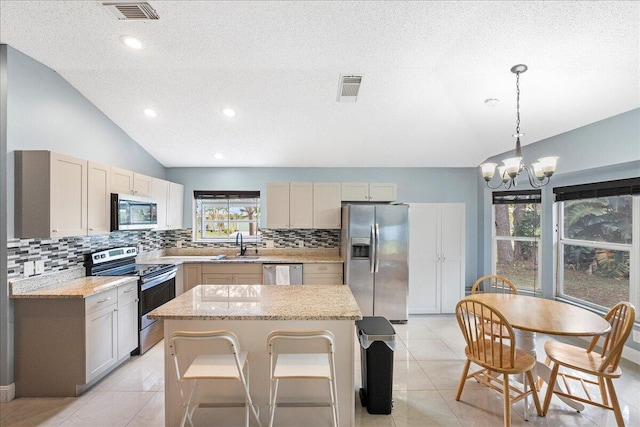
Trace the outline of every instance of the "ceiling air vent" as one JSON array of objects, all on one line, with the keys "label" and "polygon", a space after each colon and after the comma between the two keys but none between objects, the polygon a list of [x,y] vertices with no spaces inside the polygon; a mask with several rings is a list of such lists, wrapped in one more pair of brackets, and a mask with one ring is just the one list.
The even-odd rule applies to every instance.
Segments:
[{"label": "ceiling air vent", "polygon": [[146,2],[102,2],[103,6],[107,7],[119,20],[158,20],[159,16],[155,10]]},{"label": "ceiling air vent", "polygon": [[341,75],[340,77],[337,100],[339,102],[353,102],[357,101],[357,98],[362,79],[363,76],[349,75]]}]

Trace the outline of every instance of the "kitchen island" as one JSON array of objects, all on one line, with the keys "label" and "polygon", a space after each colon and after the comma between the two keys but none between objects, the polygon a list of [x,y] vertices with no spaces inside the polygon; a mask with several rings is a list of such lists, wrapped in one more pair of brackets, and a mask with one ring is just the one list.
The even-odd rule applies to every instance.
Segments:
[{"label": "kitchen island", "polygon": [[[164,320],[165,337],[176,331],[230,330],[238,336],[242,350],[249,351],[250,375],[250,390],[253,401],[259,406],[261,422],[266,425],[268,420],[269,378],[269,360],[267,350],[267,335],[274,330],[300,330],[323,329],[331,331],[335,337],[335,354],[340,426],[353,426],[355,422],[355,407],[354,360],[356,348],[354,321],[362,318],[359,308],[348,286],[314,285],[282,286],[242,285],[199,285],[151,312],[149,317]],[[277,409],[276,420],[278,425],[300,426],[303,419],[305,426],[331,425],[331,412],[327,407],[311,408],[286,407]],[[165,339],[165,426],[179,425],[181,416],[181,409],[174,368],[168,340]],[[194,420],[202,425],[242,425],[244,409],[199,408],[194,415]],[[282,401],[307,401],[314,396],[319,400],[327,400],[328,388],[311,381],[297,384],[282,384],[279,391]],[[221,387],[217,382],[216,397],[229,388]],[[204,382],[199,385],[201,393],[207,393],[206,386]]]}]

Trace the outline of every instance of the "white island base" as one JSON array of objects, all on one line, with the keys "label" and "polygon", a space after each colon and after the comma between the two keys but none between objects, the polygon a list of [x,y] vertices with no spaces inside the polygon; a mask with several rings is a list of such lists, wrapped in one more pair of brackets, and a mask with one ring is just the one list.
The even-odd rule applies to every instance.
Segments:
[{"label": "white island base", "polygon": [[[250,392],[254,403],[259,406],[260,419],[264,427],[268,425],[269,411],[269,358],[267,350],[267,335],[274,330],[302,330],[323,329],[331,331],[335,337],[335,354],[340,426],[355,426],[355,402],[354,363],[356,347],[355,335],[355,321],[362,317],[348,286],[313,285],[291,286],[269,286],[253,285],[252,291],[258,290],[258,303],[253,295],[253,302],[246,304],[244,313],[238,298],[231,298],[232,302],[219,295],[225,289],[232,294],[240,286],[250,285],[201,285],[159,308],[153,312],[153,316],[164,320],[165,336],[165,426],[179,426],[182,412],[168,337],[175,331],[230,330],[238,336],[242,350],[248,351]],[[330,407],[277,407],[274,423],[279,426],[332,426]],[[329,401],[329,390],[327,381],[309,380],[281,381],[278,396],[279,402]],[[218,426],[244,426],[244,408],[201,407],[196,410],[193,417],[195,425]],[[201,381],[198,386],[203,400],[218,402],[222,401],[243,402],[243,397],[240,383],[235,381]],[[316,306],[315,310],[305,306],[309,303]],[[218,296],[212,300],[211,295],[214,291]],[[251,425],[258,425],[252,418]],[[285,308],[289,314],[282,314]]]}]

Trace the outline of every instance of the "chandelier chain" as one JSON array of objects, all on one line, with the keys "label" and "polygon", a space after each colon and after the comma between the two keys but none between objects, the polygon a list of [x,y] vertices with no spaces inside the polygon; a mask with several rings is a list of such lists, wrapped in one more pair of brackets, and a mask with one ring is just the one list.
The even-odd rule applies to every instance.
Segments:
[{"label": "chandelier chain", "polygon": [[516,72],[516,87],[517,101],[516,105],[517,109],[516,132],[516,135],[520,136],[520,93],[519,82],[520,72]]}]

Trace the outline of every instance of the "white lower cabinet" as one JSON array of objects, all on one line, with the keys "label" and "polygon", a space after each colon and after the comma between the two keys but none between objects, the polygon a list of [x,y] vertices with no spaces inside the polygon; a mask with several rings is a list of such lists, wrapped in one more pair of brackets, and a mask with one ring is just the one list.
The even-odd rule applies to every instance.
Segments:
[{"label": "white lower cabinet", "polygon": [[89,382],[105,371],[117,362],[118,358],[117,351],[118,328],[117,307],[117,303],[114,298],[113,304],[108,305],[101,309],[87,315],[85,319],[86,335],[86,382]]},{"label": "white lower cabinet", "polygon": [[117,349],[118,353],[118,360],[131,353],[138,345],[139,330],[138,329],[138,315],[139,301],[137,293],[137,283],[118,287],[118,303],[117,307],[118,341]]},{"label": "white lower cabinet", "polygon": [[410,264],[408,309],[410,314],[453,313],[457,302],[464,296],[465,280],[465,205],[461,203],[443,204],[411,203],[409,211],[410,233],[410,241],[409,260]]},{"label": "white lower cabinet", "polygon": [[244,264],[202,264],[202,284],[262,284],[262,264],[254,263],[248,263]]},{"label": "white lower cabinet", "polygon": [[343,284],[343,263],[305,263],[303,266],[303,284]]},{"label": "white lower cabinet", "polygon": [[86,298],[28,298],[15,300],[15,371],[16,397],[58,397],[79,395],[126,359],[137,346],[138,322],[138,308],[137,279]]}]

